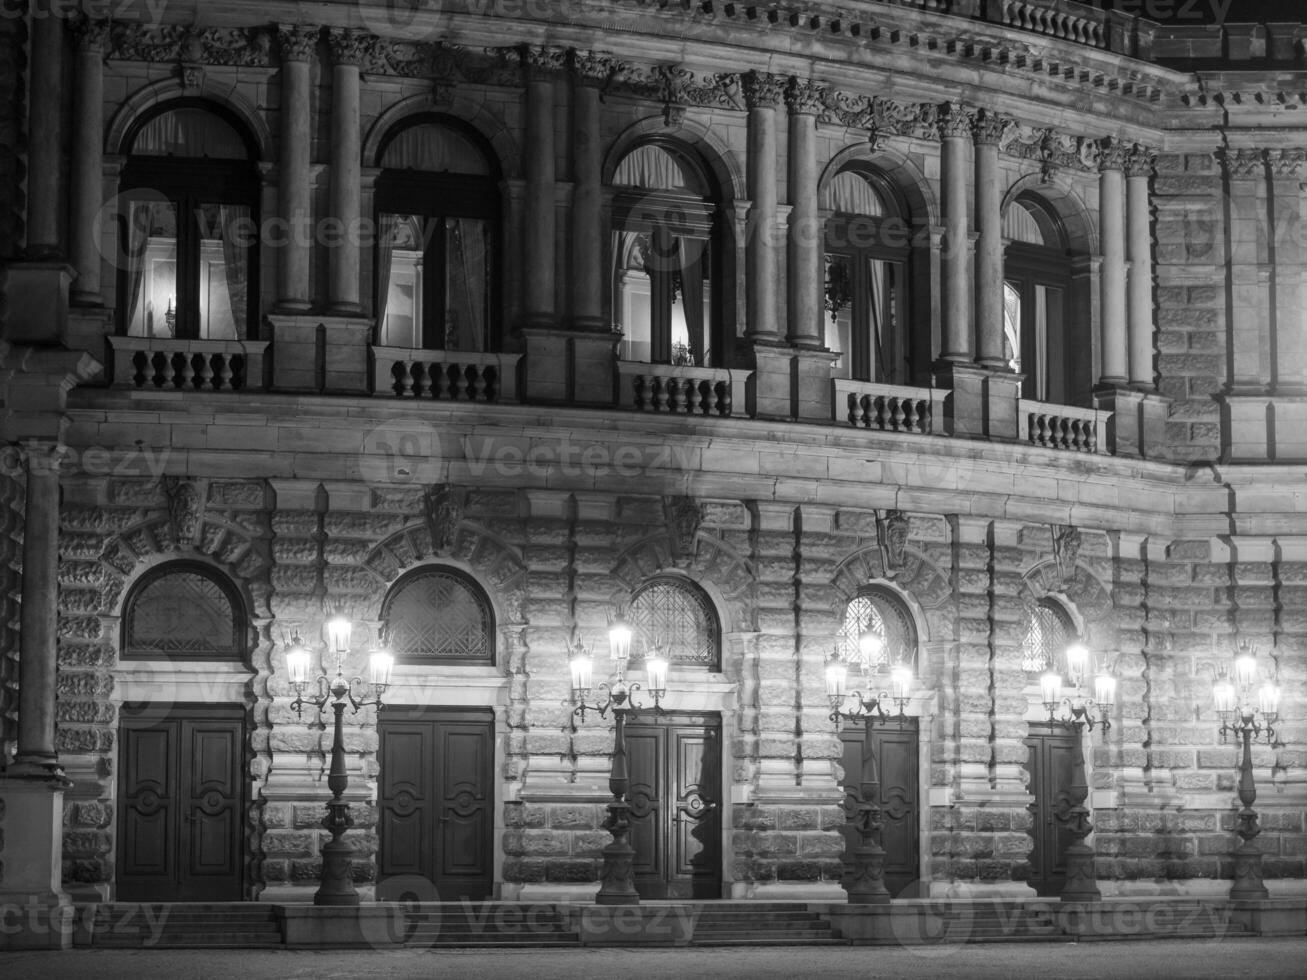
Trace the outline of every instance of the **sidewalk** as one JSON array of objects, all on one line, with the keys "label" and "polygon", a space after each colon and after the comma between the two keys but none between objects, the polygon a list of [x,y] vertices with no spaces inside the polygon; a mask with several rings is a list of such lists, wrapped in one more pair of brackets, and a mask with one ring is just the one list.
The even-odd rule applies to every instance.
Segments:
[{"label": "sidewalk", "polygon": [[712,976],[716,980],[804,980],[813,976],[846,979],[918,977],[945,980],[1014,980],[1024,978],[1105,980],[1112,978],[1220,980],[1253,975],[1260,980],[1301,979],[1307,944],[1302,938],[1242,939],[1095,943],[959,945],[920,947],[836,947],[575,949],[336,951],[239,950],[88,950],[0,953],[0,976],[17,980],[111,980],[159,976],[175,980],[402,980],[409,978],[460,980],[572,980],[626,976],[646,980],[680,980],[695,976]]}]

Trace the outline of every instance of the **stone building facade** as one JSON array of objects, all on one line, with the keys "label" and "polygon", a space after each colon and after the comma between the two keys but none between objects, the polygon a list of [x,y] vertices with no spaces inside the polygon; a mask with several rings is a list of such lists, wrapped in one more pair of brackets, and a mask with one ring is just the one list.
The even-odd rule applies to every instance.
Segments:
[{"label": "stone building facade", "polygon": [[[0,715],[5,753],[1,894],[30,894],[44,872],[49,903],[116,898],[308,900],[317,884],[331,731],[311,708],[295,712],[285,652],[322,629],[325,598],[354,621],[350,674],[385,634],[419,633],[379,708],[348,715],[356,883],[424,897],[586,898],[598,877],[612,722],[572,716],[568,660],[573,643],[601,646],[614,610],[648,610],[646,646],[675,636],[664,720],[642,716],[651,834],[647,894],[840,899],[848,749],[831,718],[824,665],[870,614],[915,674],[893,755],[896,891],[904,895],[1019,895],[1057,891],[1056,778],[1036,772],[1056,738],[1038,689],[1039,660],[1079,636],[1119,679],[1109,727],[1086,735],[1096,873],[1103,893],[1223,892],[1231,876],[1237,759],[1211,707],[1211,676],[1247,640],[1283,689],[1276,737],[1253,750],[1266,877],[1274,895],[1302,891],[1304,836],[1307,354],[1301,292],[1302,25],[1167,27],[1085,5],[978,2],[648,5],[625,0],[556,4],[328,5],[308,24],[298,4],[225,2],[150,23],[42,15],[0,21],[3,73],[3,470],[0,476]],[[210,759],[196,746],[209,729],[237,734]]]}]

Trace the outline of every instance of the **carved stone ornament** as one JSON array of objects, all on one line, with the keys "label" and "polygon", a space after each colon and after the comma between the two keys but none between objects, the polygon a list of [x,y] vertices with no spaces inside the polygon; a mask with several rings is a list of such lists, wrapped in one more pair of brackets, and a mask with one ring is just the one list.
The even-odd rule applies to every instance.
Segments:
[{"label": "carved stone ornament", "polygon": [[1059,170],[1066,168],[1089,172],[1097,169],[1100,150],[1097,141],[1087,137],[1078,137],[1063,133],[1051,128],[1035,128],[1016,126],[1006,142],[1005,150],[1010,156],[1039,162],[1041,178],[1045,183],[1051,182]]},{"label": "carved stone ornament", "polygon": [[1077,563],[1081,546],[1080,532],[1073,526],[1054,526],[1052,537],[1055,564],[1057,569],[1059,586],[1062,591],[1068,590],[1074,581]]},{"label": "carved stone ornament", "polygon": [[110,40],[112,24],[109,20],[94,20],[84,16],[78,16],[70,22],[69,29],[75,40],[77,50],[81,52],[103,51]]},{"label": "carved stone ornament", "polygon": [[283,62],[311,61],[316,52],[322,29],[315,25],[283,25],[278,25],[278,42],[280,55]]},{"label": "carved stone ornament", "polygon": [[177,62],[221,66],[252,67],[271,67],[274,44],[272,30],[264,28],[198,28],[176,25],[155,25],[116,23],[110,29],[108,58],[144,62]]},{"label": "carved stone ornament", "polygon": [[891,577],[904,569],[907,558],[906,548],[910,529],[910,520],[901,510],[889,510],[884,517],[877,520],[877,529],[883,564],[887,577]]},{"label": "carved stone ornament", "polygon": [[1130,146],[1116,137],[1109,136],[1102,138],[1099,142],[1100,153],[1098,163],[1100,172],[1114,170],[1120,171],[1124,170]]},{"label": "carved stone ornament", "polygon": [[202,519],[202,503],[203,497],[194,484],[175,476],[164,475],[159,479],[170,526],[175,540],[180,544],[196,544]]},{"label": "carved stone ornament", "polygon": [[1267,159],[1270,166],[1272,178],[1280,180],[1299,180],[1306,152],[1301,149],[1277,149],[1267,151]]},{"label": "carved stone ornament", "polygon": [[783,102],[787,80],[785,76],[778,76],[752,70],[743,74],[742,83],[746,106],[751,109],[756,108],[775,108]]},{"label": "carved stone ornament", "polygon": [[801,114],[818,115],[823,112],[829,97],[829,88],[809,80],[792,77],[788,81],[785,97],[790,114]]},{"label": "carved stone ornament", "polygon": [[702,510],[699,504],[690,497],[681,496],[665,499],[665,505],[669,534],[674,554],[678,561],[686,560],[694,554],[694,544],[702,519]]},{"label": "carved stone ornament", "polygon": [[976,144],[986,144],[1001,145],[1009,134],[1015,124],[1015,120],[988,109],[981,109],[976,113],[973,130],[973,138]]},{"label": "carved stone ornament", "polygon": [[458,526],[464,518],[464,508],[460,493],[448,484],[437,484],[428,488],[424,495],[425,519],[433,550],[444,555],[453,549]]},{"label": "carved stone ornament", "polygon": [[959,137],[970,138],[974,130],[975,110],[966,104],[958,102],[948,102],[940,105],[937,120],[939,134],[942,139]]},{"label": "carved stone ornament", "polygon": [[1128,152],[1125,163],[1125,172],[1128,177],[1151,177],[1155,171],[1157,155],[1156,151],[1151,148],[1135,143]]},{"label": "carved stone ornament", "polygon": [[1265,160],[1264,151],[1257,148],[1243,148],[1231,149],[1227,148],[1220,153],[1226,166],[1231,179],[1243,180],[1256,179],[1264,175]]},{"label": "carved stone ornament", "polygon": [[607,85],[610,79],[622,65],[609,55],[591,51],[582,51],[572,50],[570,54],[570,67],[573,79],[577,85],[590,86],[602,88]]},{"label": "carved stone ornament", "polygon": [[370,33],[334,28],[328,32],[328,42],[332,64],[338,66],[357,66],[363,71],[372,71],[379,60],[380,39]]}]

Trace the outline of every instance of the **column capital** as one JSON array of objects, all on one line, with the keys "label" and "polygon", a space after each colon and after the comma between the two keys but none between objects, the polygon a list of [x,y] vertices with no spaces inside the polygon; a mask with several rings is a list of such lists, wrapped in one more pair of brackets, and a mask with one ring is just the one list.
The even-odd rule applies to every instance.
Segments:
[{"label": "column capital", "polygon": [[1266,152],[1267,161],[1270,166],[1272,179],[1293,181],[1300,178],[1303,164],[1307,157],[1307,150],[1296,148],[1288,149],[1271,149]]},{"label": "column capital", "polygon": [[750,70],[740,77],[747,107],[751,109],[758,108],[776,108],[784,101],[787,82],[786,77]]},{"label": "column capital", "polygon": [[972,134],[974,142],[978,145],[998,145],[1004,142],[1005,137],[1016,126],[1016,120],[988,109],[981,109],[976,112],[973,122]]},{"label": "column capital", "polygon": [[109,20],[92,19],[85,16],[79,16],[70,22],[69,31],[74,39],[76,50],[81,53],[103,52],[109,39],[111,24]]},{"label": "column capital", "polygon": [[1157,153],[1154,149],[1135,143],[1127,151],[1124,166],[1127,177],[1151,177],[1155,172]]},{"label": "column capital", "polygon": [[516,49],[520,64],[524,83],[543,80],[548,81],[564,73],[568,68],[570,49],[554,48],[523,44]]},{"label": "column capital", "polygon": [[785,101],[791,115],[807,114],[812,115],[820,114],[826,107],[830,91],[828,87],[811,81],[790,76],[785,91]]},{"label": "column capital", "polygon": [[1098,158],[1098,168],[1100,173],[1110,171],[1124,171],[1131,148],[1131,145],[1116,137],[1108,136],[1098,140],[1099,153]]},{"label": "column capital", "polygon": [[380,38],[368,33],[339,28],[331,28],[328,34],[328,42],[333,66],[361,66],[373,58],[380,43]]},{"label": "column capital", "polygon": [[941,139],[972,137],[975,125],[976,113],[973,108],[961,102],[953,101],[939,104],[936,125]]},{"label": "column capital", "polygon": [[27,472],[31,476],[58,476],[62,465],[68,454],[68,447],[61,442],[43,439],[24,439],[18,445],[18,450]]},{"label": "column capital", "polygon": [[598,52],[573,49],[569,51],[568,66],[575,85],[598,88],[604,86],[616,71],[621,68],[621,63],[611,56]]},{"label": "column capital", "polygon": [[[280,55],[283,62],[307,62],[313,59],[321,33],[321,28],[317,25],[294,25],[280,24],[276,27]],[[333,58],[335,52],[333,47]]]},{"label": "column capital", "polygon": [[1218,157],[1224,164],[1231,180],[1254,180],[1264,176],[1265,158],[1265,151],[1259,148],[1240,147],[1232,148],[1227,147],[1216,152]]}]

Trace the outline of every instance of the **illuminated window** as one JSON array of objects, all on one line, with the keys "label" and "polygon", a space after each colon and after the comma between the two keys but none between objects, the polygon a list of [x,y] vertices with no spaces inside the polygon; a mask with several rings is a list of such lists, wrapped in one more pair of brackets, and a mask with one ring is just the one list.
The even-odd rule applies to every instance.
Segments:
[{"label": "illuminated window", "polygon": [[632,650],[633,659],[642,658],[649,647],[656,646],[673,666],[688,666],[720,670],[720,625],[715,610],[706,595],[691,582],[672,576],[664,576],[649,580],[635,594],[627,611],[636,641]]},{"label": "illuminated window", "polygon": [[1072,398],[1072,352],[1068,346],[1066,300],[1070,285],[1070,267],[1065,235],[1059,220],[1033,196],[1022,196],[1009,206],[1004,218],[1004,236],[1009,242],[1006,250],[1004,296],[1005,358],[1012,371],[1025,374],[1022,397],[1066,405]]},{"label": "illuminated window", "polygon": [[1054,665],[1056,657],[1062,653],[1075,635],[1076,631],[1068,613],[1058,600],[1044,598],[1029,609],[1027,629],[1022,648],[1022,670],[1036,674]]},{"label": "illuminated window", "polygon": [[841,655],[847,662],[857,662],[861,638],[864,633],[871,632],[879,639],[879,657],[876,662],[867,665],[871,672],[883,672],[892,667],[909,666],[915,673],[917,665],[917,632],[912,616],[900,597],[886,589],[868,586],[847,603],[837,642]]}]

